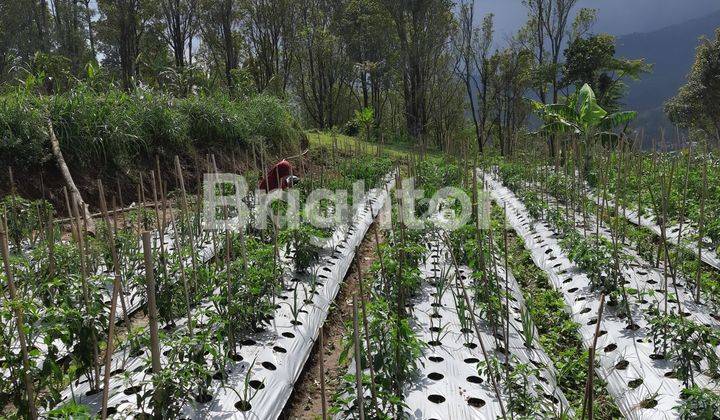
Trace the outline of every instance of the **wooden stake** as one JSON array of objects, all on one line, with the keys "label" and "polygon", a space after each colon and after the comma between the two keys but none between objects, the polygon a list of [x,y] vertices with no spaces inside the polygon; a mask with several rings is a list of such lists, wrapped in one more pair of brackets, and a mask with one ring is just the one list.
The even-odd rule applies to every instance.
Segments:
[{"label": "wooden stake", "polygon": [[363,287],[363,279],[360,261],[360,253],[358,247],[355,254],[355,258],[358,280],[364,332],[366,349],[366,359],[368,366],[371,382],[370,381],[371,398],[373,407],[377,412],[377,399],[375,385],[375,374],[372,362],[371,340],[370,339],[369,324],[367,316],[367,311]]},{"label": "wooden stake", "polygon": [[319,362],[320,378],[321,396],[322,418],[323,420],[327,420],[326,386],[325,381],[324,353],[324,326],[320,328],[319,339]]},{"label": "wooden stake", "polygon": [[[117,253],[115,247],[115,240],[107,210],[102,182],[98,179],[98,188],[99,192],[101,209],[104,215],[105,221],[108,228],[109,243],[114,263],[114,277],[112,294],[110,306],[108,334],[105,358],[104,375],[104,380],[101,415],[102,420],[107,418],[107,407],[109,396],[109,386],[112,356],[114,349],[115,327],[115,320],[117,308],[117,302],[121,292],[121,278]],[[126,325],[130,327],[127,311],[124,309],[124,314]]]},{"label": "wooden stake", "polygon": [[355,367],[356,387],[356,402],[358,407],[360,420],[365,420],[364,409],[364,396],[362,379],[363,377],[363,373],[361,365],[361,358],[362,358],[360,346],[358,312],[357,297],[353,295],[353,328],[354,350]]},{"label": "wooden stake", "polygon": [[[38,415],[35,403],[35,392],[33,380],[30,374],[30,366],[28,349],[26,339],[23,313],[19,305],[16,305],[17,301],[17,295],[10,259],[8,241],[4,228],[0,233],[0,245],[2,248],[2,255],[8,286],[10,297],[15,315],[15,320],[22,357],[24,382],[28,406],[29,417],[34,420],[38,418]],[[5,220],[2,225],[5,225]]]}]

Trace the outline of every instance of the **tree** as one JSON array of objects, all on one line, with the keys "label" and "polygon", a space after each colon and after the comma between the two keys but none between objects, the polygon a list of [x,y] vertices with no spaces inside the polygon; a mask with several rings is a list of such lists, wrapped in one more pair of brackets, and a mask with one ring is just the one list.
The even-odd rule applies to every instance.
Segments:
[{"label": "tree", "polygon": [[574,86],[579,88],[585,84],[589,84],[597,96],[598,102],[605,110],[614,111],[620,108],[621,99],[627,89],[624,80],[629,79],[636,80],[644,73],[650,70],[650,66],[644,63],[643,59],[633,60],[615,57],[615,38],[607,33],[584,38],[576,37],[564,52],[565,60],[562,71],[563,76],[562,81],[563,86]]},{"label": "tree", "polygon": [[239,8],[236,0],[203,0],[201,4],[200,21],[200,30],[203,38],[218,66],[223,68],[228,91],[233,92],[235,85],[233,72],[239,67],[239,41],[234,28],[237,24],[239,19]]},{"label": "tree", "polygon": [[398,38],[400,58],[406,128],[410,136],[417,140],[421,139],[426,130],[429,117],[428,110],[428,102],[429,82],[434,72],[449,70],[437,65],[438,59],[443,53],[453,27],[452,2],[448,0],[382,0],[382,4],[392,18]]},{"label": "tree", "polygon": [[[392,47],[396,44],[396,39],[393,35],[393,22],[388,14],[376,0],[349,0],[345,6],[340,19],[339,29],[346,51],[354,67],[354,76],[360,92],[356,97],[361,108],[372,107],[374,112],[374,128],[378,129],[382,121],[383,111],[387,97],[387,91],[390,87],[391,70],[397,59]],[[355,88],[352,93],[357,93]]]},{"label": "tree", "polygon": [[493,69],[491,69],[490,50],[493,40],[493,15],[489,14],[484,17],[481,28],[475,28],[474,23],[474,1],[461,4],[459,15],[459,29],[453,38],[453,43],[457,57],[455,65],[455,72],[464,84],[467,95],[479,152],[482,153],[485,142],[488,136],[488,126],[491,126],[489,119],[492,89],[490,85],[492,78]]},{"label": "tree", "polygon": [[71,65],[72,74],[77,76],[82,69],[87,57],[85,42],[85,29],[81,26],[83,18],[80,15],[85,13],[81,8],[77,0],[53,0],[51,3],[54,20],[55,37],[58,48],[58,53],[62,55],[68,59]]},{"label": "tree", "polygon": [[705,39],[697,49],[695,61],[690,70],[686,84],[681,87],[676,95],[665,104],[665,111],[671,121],[681,127],[689,129],[694,135],[713,140],[720,145],[720,29],[717,29],[714,41]]},{"label": "tree", "polygon": [[164,21],[165,29],[165,37],[173,53],[176,68],[180,69],[184,67],[186,63],[186,50],[188,53],[187,63],[191,64],[192,60],[192,40],[194,36],[196,28],[197,12],[197,0],[162,0],[160,18]]},{"label": "tree", "polygon": [[133,86],[133,81],[138,75],[137,63],[139,52],[139,39],[142,26],[140,19],[140,0],[98,0],[98,8],[102,17],[97,25],[98,35],[100,45],[99,50],[105,57],[103,63],[112,66],[117,65],[119,67],[123,88],[129,91]]},{"label": "tree", "polygon": [[590,153],[597,140],[601,140],[610,145],[618,143],[619,135],[611,130],[619,126],[623,126],[623,133],[631,121],[636,118],[637,113],[633,111],[624,111],[609,113],[598,104],[594,91],[587,83],[581,89],[570,96],[564,103],[545,104],[532,100],[533,107],[545,124],[538,131],[547,134],[567,134],[580,140],[585,160],[585,174],[589,173]]},{"label": "tree", "polygon": [[512,154],[514,140],[516,139],[520,128],[526,121],[529,110],[524,96],[530,86],[531,78],[531,53],[518,45],[516,41],[511,41],[510,45],[504,50],[496,54],[492,59],[493,63],[490,67],[494,71],[491,82],[494,112],[495,124],[500,144],[500,151],[503,156]]},{"label": "tree", "polygon": [[305,109],[318,128],[331,128],[338,123],[338,113],[340,109],[340,101],[347,92],[351,70],[351,66],[343,45],[336,31],[333,19],[339,11],[332,0],[313,0],[306,3],[299,15],[299,26],[296,38],[296,86]]},{"label": "tree", "polygon": [[245,31],[245,41],[248,59],[245,63],[253,77],[257,90],[261,92],[271,88],[276,95],[284,96],[290,80],[291,67],[295,57],[294,44],[294,35],[297,29],[297,9],[295,3],[291,0],[247,0],[242,12],[245,17],[243,24]]},{"label": "tree", "polygon": [[[561,87],[559,81],[560,68],[559,63],[563,45],[568,34],[568,26],[570,22],[570,16],[578,0],[523,0],[529,12],[529,20],[521,31],[519,39],[527,50],[532,52],[534,60],[533,71],[534,78],[533,85],[537,95],[541,102],[546,103],[549,99],[554,103],[558,101],[558,94]],[[589,9],[581,9],[572,25],[571,35],[578,36],[588,30],[595,18],[595,13]],[[549,138],[551,155],[554,155],[555,148],[553,135]],[[552,86],[548,93],[548,85]],[[551,99],[547,96],[551,92]]]}]

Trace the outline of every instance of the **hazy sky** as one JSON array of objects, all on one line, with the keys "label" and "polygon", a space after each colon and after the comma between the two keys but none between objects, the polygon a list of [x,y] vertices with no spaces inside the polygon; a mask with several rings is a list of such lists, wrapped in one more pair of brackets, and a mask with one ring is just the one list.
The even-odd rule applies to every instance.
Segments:
[{"label": "hazy sky", "polygon": [[[720,9],[720,0],[579,0],[579,7],[586,7],[598,9],[598,21],[594,28],[594,32],[606,32],[616,35],[621,35],[636,32],[646,32],[689,20]],[[495,14],[496,36],[496,41],[500,43],[519,28],[526,21],[527,11],[520,0],[476,0],[476,14],[481,16],[490,12]]]}]

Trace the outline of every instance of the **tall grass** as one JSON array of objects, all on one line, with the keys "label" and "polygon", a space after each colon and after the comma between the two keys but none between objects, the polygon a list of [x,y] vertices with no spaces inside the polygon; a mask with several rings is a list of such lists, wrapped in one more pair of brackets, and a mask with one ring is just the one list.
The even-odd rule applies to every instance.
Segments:
[{"label": "tall grass", "polygon": [[50,117],[68,163],[75,168],[104,167],[125,167],[152,157],[156,154],[164,156],[180,155],[213,151],[220,153],[246,147],[253,138],[263,138],[269,150],[294,150],[303,134],[287,107],[278,99],[262,95],[239,100],[232,100],[225,96],[193,96],[181,98],[146,89],[139,89],[132,93],[115,90],[99,93],[81,86],[64,94],[52,96],[40,96],[19,91],[0,96],[0,164],[21,167],[33,167],[51,158],[45,118]]}]

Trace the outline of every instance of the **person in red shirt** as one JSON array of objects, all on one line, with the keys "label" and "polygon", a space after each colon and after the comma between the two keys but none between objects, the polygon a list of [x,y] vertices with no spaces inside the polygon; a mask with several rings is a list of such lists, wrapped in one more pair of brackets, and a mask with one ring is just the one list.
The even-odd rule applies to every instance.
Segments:
[{"label": "person in red shirt", "polygon": [[295,157],[299,157],[307,154],[307,149],[302,154],[282,160],[269,169],[268,173],[259,181],[258,188],[267,192],[280,188],[284,190],[296,184],[300,179],[296,176],[294,176],[293,168],[289,160]]}]

